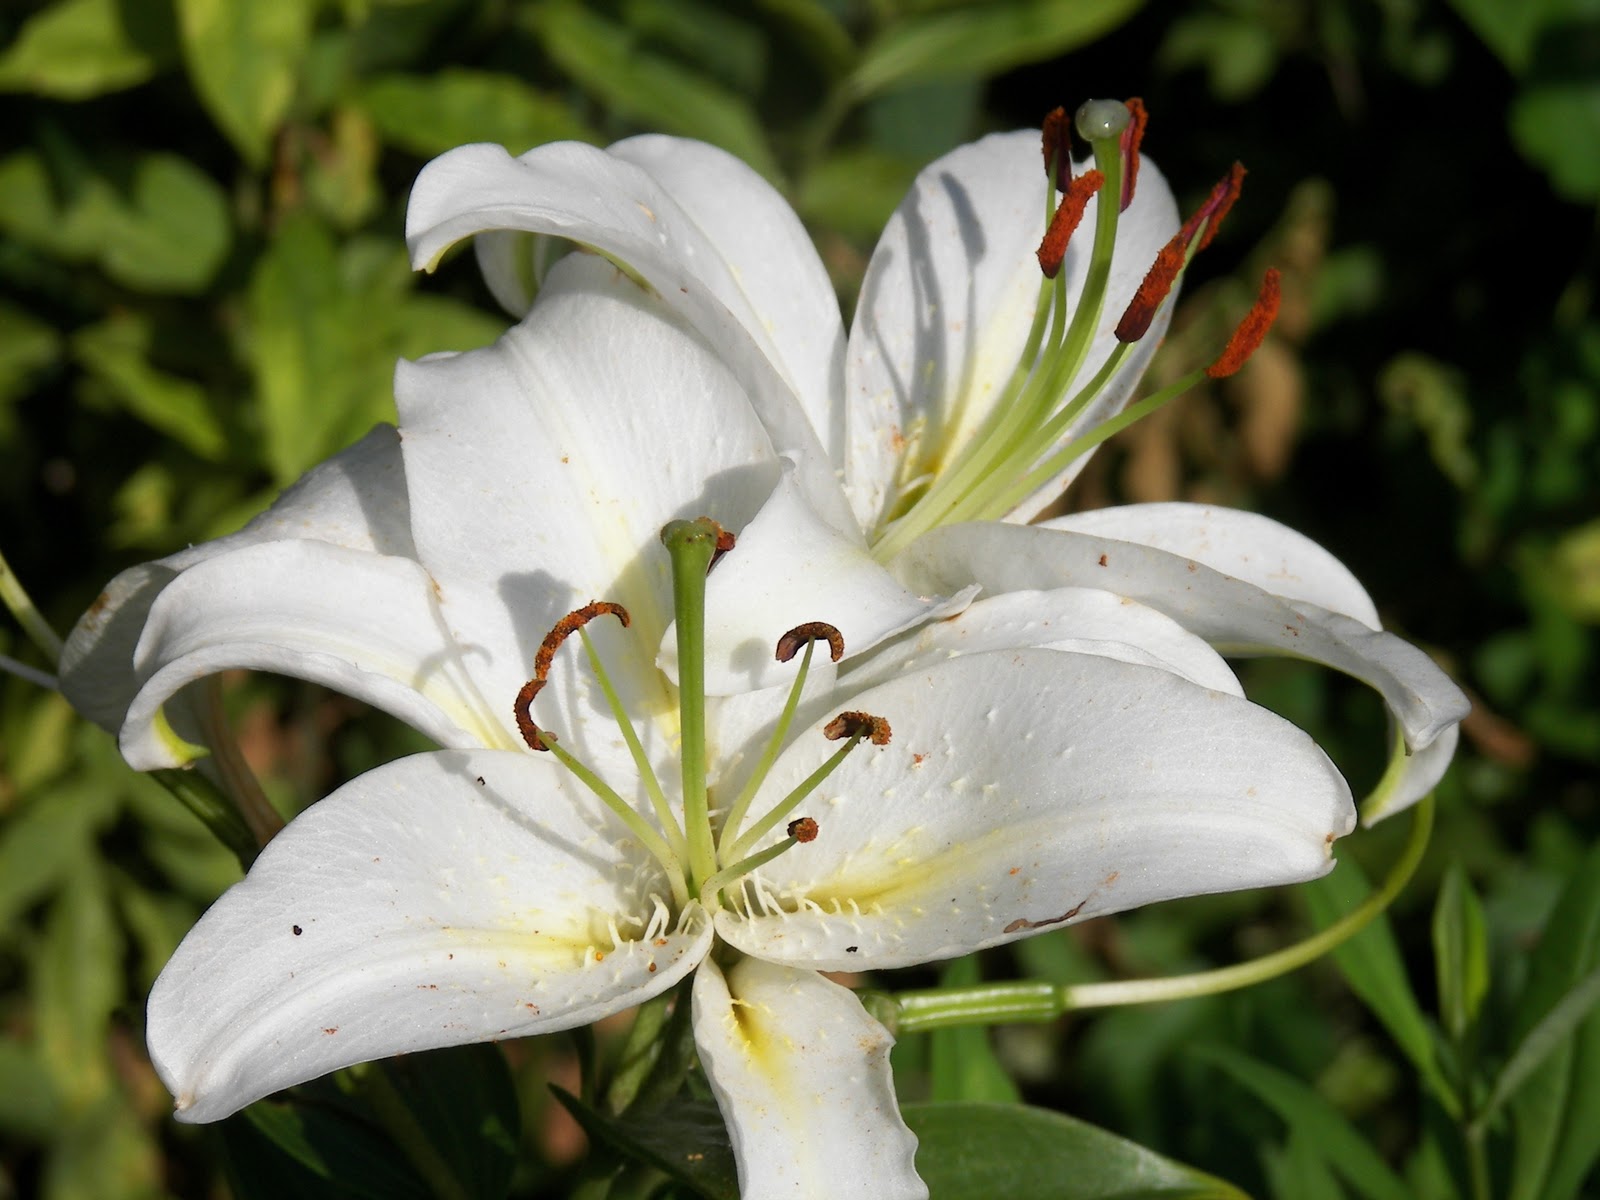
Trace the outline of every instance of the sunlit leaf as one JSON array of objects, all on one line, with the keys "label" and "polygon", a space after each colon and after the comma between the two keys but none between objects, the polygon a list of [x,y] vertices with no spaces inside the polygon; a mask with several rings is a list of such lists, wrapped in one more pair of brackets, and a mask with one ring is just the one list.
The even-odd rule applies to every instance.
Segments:
[{"label": "sunlit leaf", "polygon": [[296,77],[309,35],[315,0],[176,0],[184,56],[197,93],[210,115],[251,165],[264,166],[271,138],[294,99]]},{"label": "sunlit leaf", "polygon": [[516,155],[542,143],[558,140],[602,141],[602,137],[573,114],[569,105],[509,75],[454,68],[427,75],[385,75],[374,78],[360,90],[357,100],[387,142],[421,155],[432,156],[458,145],[474,142],[496,142]]},{"label": "sunlit leaf", "polygon": [[138,85],[153,76],[176,52],[170,7],[159,0],[61,0],[29,18],[0,59],[0,91],[25,91],[62,100],[80,100]]},{"label": "sunlit leaf", "polygon": [[1489,985],[1487,932],[1480,902],[1459,865],[1454,863],[1444,878],[1435,908],[1432,930],[1440,1013],[1447,1032],[1456,1039],[1461,1039],[1475,1020]]},{"label": "sunlit leaf", "polygon": [[226,433],[212,407],[205,388],[195,382],[161,371],[148,361],[154,331],[147,317],[127,312],[75,333],[72,344],[75,357],[91,374],[105,384],[117,400],[148,425],[173,438],[204,459],[221,460],[227,453]]}]

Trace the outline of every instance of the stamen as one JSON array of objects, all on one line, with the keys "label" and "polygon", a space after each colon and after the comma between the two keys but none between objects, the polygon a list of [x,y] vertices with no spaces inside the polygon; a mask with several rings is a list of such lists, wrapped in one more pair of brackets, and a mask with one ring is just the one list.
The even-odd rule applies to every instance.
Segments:
[{"label": "stamen", "polygon": [[601,615],[614,615],[626,629],[630,624],[630,618],[625,608],[618,604],[601,601],[592,602],[568,614],[559,621],[545,638],[535,658],[534,680],[542,682],[547,679],[555,653],[567,637]]},{"label": "stamen", "polygon": [[827,641],[832,661],[839,662],[844,649],[842,636],[836,628],[823,622],[807,622],[789,631],[778,641],[775,657],[779,662],[789,662],[803,644],[804,653],[783,710],[761,757],[726,816],[718,840],[718,854],[735,840],[749,807],[785,743],[807,679],[814,649],[818,641]]},{"label": "stamen", "polygon": [[1046,173],[1053,180],[1056,190],[1065,192],[1069,185],[1072,167],[1071,148],[1071,126],[1063,107],[1057,107],[1045,117],[1042,129],[1042,151]]},{"label": "stamen", "polygon": [[735,547],[736,537],[733,533],[712,522],[716,527],[716,534],[715,549],[707,569],[707,575],[718,565],[724,555]]},{"label": "stamen", "polygon": [[1205,370],[1206,375],[1214,379],[1224,378],[1237,372],[1261,345],[1277,314],[1281,298],[1280,277],[1277,268],[1269,268],[1265,274],[1257,300],[1236,329],[1220,356]]},{"label": "stamen", "polygon": [[838,714],[823,730],[823,735],[829,740],[839,740],[846,737],[868,737],[874,745],[882,746],[889,744],[891,736],[890,726],[885,718],[861,711],[850,711]]},{"label": "stamen", "polygon": [[802,817],[791,821],[786,828],[787,835],[798,843],[804,844],[813,841],[818,835],[819,827],[816,821],[808,817]]},{"label": "stamen", "polygon": [[1043,274],[1050,279],[1055,279],[1061,267],[1071,237],[1083,218],[1088,202],[1100,189],[1104,182],[1104,174],[1100,170],[1091,169],[1070,180],[1037,252],[1037,257]]},{"label": "stamen", "polygon": [[526,682],[519,691],[514,703],[513,710],[517,727],[525,743],[533,750],[542,752],[548,749],[542,740],[543,733],[531,718],[531,704],[539,692],[545,685],[545,681],[537,678]]},{"label": "stamen", "polygon": [[817,823],[809,818],[800,818],[790,823],[788,830],[789,836],[770,847],[721,869],[709,876],[697,894],[703,906],[709,909],[714,907],[710,899],[729,884],[746,876],[756,869],[786,852],[797,844],[814,840],[817,832]]},{"label": "stamen", "polygon": [[1222,222],[1237,200],[1242,190],[1242,181],[1247,172],[1241,163],[1235,161],[1228,174],[1215,185],[1207,199],[1185,223],[1179,235],[1187,247],[1203,223],[1206,227],[1194,252],[1203,251],[1216,236]]},{"label": "stamen", "polygon": [[789,816],[844,760],[862,740],[869,738],[874,745],[883,746],[890,741],[890,727],[886,719],[863,712],[854,711],[840,714],[824,728],[823,733],[829,740],[850,739],[731,844],[725,857],[736,858],[743,854],[780,821]]},{"label": "stamen", "polygon": [[788,663],[804,647],[817,640],[826,640],[829,646],[831,660],[836,663],[842,658],[844,647],[842,636],[838,629],[824,622],[806,622],[785,633],[778,641],[775,655],[777,662]]},{"label": "stamen", "polygon": [[1115,329],[1114,336],[1119,342],[1132,343],[1142,339],[1148,331],[1158,311],[1186,264],[1187,239],[1181,229],[1161,250],[1138,288]]},{"label": "stamen", "polygon": [[1119,146],[1122,155],[1124,171],[1119,211],[1125,211],[1133,201],[1140,162],[1140,148],[1148,120],[1148,113],[1140,97],[1133,97],[1124,102],[1131,116],[1130,124],[1122,133]]}]

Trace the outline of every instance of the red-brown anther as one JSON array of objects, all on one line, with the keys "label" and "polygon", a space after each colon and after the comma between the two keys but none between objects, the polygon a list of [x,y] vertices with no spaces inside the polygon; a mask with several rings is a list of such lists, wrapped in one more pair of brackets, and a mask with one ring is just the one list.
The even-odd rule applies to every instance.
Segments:
[{"label": "red-brown anther", "polygon": [[783,634],[778,641],[775,655],[778,662],[790,662],[809,642],[823,640],[828,643],[831,660],[836,663],[842,658],[844,647],[842,636],[838,629],[824,622],[806,622]]},{"label": "red-brown anther", "polygon": [[1161,304],[1166,298],[1185,264],[1187,240],[1181,230],[1162,249],[1137,290],[1114,331],[1114,335],[1120,342],[1129,343],[1138,341],[1147,333]]},{"label": "red-brown anther", "polygon": [[1046,116],[1043,123],[1042,150],[1046,174],[1053,177],[1057,190],[1065,192],[1070,180],[1072,167],[1071,148],[1072,119],[1063,107],[1058,107]]},{"label": "red-brown anther", "polygon": [[1140,162],[1140,147],[1148,120],[1148,113],[1140,97],[1129,98],[1125,103],[1131,117],[1130,123],[1121,135],[1120,150],[1123,163],[1122,187],[1119,211],[1125,211],[1133,201]]},{"label": "red-brown anther", "polygon": [[1227,175],[1214,186],[1207,199],[1194,214],[1189,217],[1179,234],[1185,247],[1193,240],[1202,222],[1207,224],[1196,251],[1204,250],[1216,236],[1222,222],[1240,195],[1243,179],[1247,172],[1241,163],[1235,162]]},{"label": "red-brown anther", "polygon": [[524,684],[517,695],[513,709],[517,728],[525,743],[535,751],[546,751],[548,748],[541,739],[541,731],[531,718],[531,704],[539,692],[545,686],[544,681],[533,679]]},{"label": "red-brown anther", "polygon": [[718,525],[714,553],[707,567],[708,576],[717,565],[723,556],[735,547],[736,539],[734,534]]},{"label": "red-brown anther", "polygon": [[812,841],[817,837],[819,830],[818,824],[813,818],[803,817],[790,821],[786,828],[787,836],[794,838],[796,842],[804,844]]},{"label": "red-brown anther", "polygon": [[862,711],[847,711],[836,716],[822,731],[828,740],[838,740],[859,735],[866,737],[875,745],[881,746],[889,744],[891,733],[890,726],[886,719]]},{"label": "red-brown anther", "polygon": [[616,617],[625,628],[630,625],[630,618],[625,608],[618,604],[601,601],[593,601],[588,604],[568,614],[559,621],[545,638],[536,654],[534,680],[542,682],[547,679],[555,653],[568,637],[597,617],[608,614]]},{"label": "red-brown anther", "polygon": [[1042,272],[1047,278],[1054,279],[1059,272],[1071,237],[1080,223],[1089,201],[1102,187],[1104,180],[1103,172],[1092,169],[1070,180],[1037,252],[1037,256]]},{"label": "red-brown anther", "polygon": [[1277,315],[1281,298],[1280,277],[1277,269],[1269,268],[1266,273],[1256,302],[1237,328],[1219,357],[1206,370],[1206,374],[1213,379],[1221,379],[1236,373],[1260,346]]}]

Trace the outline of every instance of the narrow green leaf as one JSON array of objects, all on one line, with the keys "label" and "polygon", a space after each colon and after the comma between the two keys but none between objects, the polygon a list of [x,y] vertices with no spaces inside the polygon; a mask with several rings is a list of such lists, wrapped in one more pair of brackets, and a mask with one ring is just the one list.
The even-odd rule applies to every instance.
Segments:
[{"label": "narrow green leaf", "polygon": [[[1580,1182],[1600,1157],[1600,1014],[1591,1013],[1571,1038],[1557,1045],[1526,1077],[1511,1101],[1514,1146],[1509,1193],[1513,1200],[1562,1200],[1575,1194]],[[1528,980],[1516,1002],[1512,1042],[1520,1046],[1600,962],[1600,846],[1598,842],[1575,868],[1545,927],[1530,964]]]},{"label": "narrow green leaf", "polygon": [[253,167],[265,166],[272,137],[294,98],[297,76],[309,37],[315,0],[176,0],[184,57],[197,94],[214,121]]},{"label": "narrow green leaf", "polygon": [[150,320],[142,313],[124,312],[74,334],[72,345],[74,355],[93,377],[98,378],[127,409],[151,427],[171,436],[201,458],[220,462],[227,454],[226,433],[212,408],[205,389],[197,383],[154,368],[148,360],[154,334]]},{"label": "narrow green leaf", "polygon": [[[1353,990],[1381,1022],[1414,1066],[1441,1098],[1453,1095],[1439,1074],[1431,1032],[1412,989],[1387,915],[1381,916],[1334,951],[1332,957]],[[1346,856],[1330,874],[1301,888],[1317,928],[1324,928],[1361,903],[1372,890],[1355,862]]]},{"label": "narrow green leaf", "polygon": [[169,6],[156,0],[62,0],[30,17],[0,59],[0,91],[26,91],[60,100],[77,101],[131,87],[146,81],[175,56],[176,46]]},{"label": "narrow green leaf", "polygon": [[858,98],[916,81],[987,76],[1027,63],[1049,59],[1090,42],[1119,26],[1140,7],[1140,0],[980,0],[953,10],[899,19],[865,49],[847,84],[851,93]]},{"label": "narrow green leaf", "polygon": [[1409,1200],[1410,1188],[1393,1172],[1363,1135],[1330,1103],[1309,1086],[1289,1074],[1229,1048],[1218,1046],[1204,1046],[1193,1049],[1193,1056],[1217,1066],[1272,1108],[1290,1128],[1292,1138],[1299,1140],[1301,1150],[1314,1149],[1318,1156],[1367,1200]]},{"label": "narrow green leaf", "polygon": [[768,178],[777,178],[778,171],[757,113],[741,96],[671,60],[640,49],[629,30],[570,0],[554,0],[537,12],[535,28],[547,53],[563,71],[620,115],[668,132],[698,138],[727,149]]},{"label": "narrow green leaf", "polygon": [[1479,1116],[1483,1124],[1491,1121],[1501,1106],[1526,1083],[1533,1073],[1560,1044],[1570,1038],[1579,1025],[1589,1017],[1600,1003],[1600,966],[1597,966],[1575,984],[1520,1041],[1501,1069]]},{"label": "narrow green leaf", "polygon": [[0,299],[0,436],[9,432],[9,402],[26,392],[38,373],[59,361],[64,341],[54,327],[38,319],[19,307]]},{"label": "narrow green leaf", "polygon": [[8,816],[0,834],[0,928],[9,931],[13,920],[72,875],[78,859],[87,856],[94,830],[90,811],[59,794],[39,798]]},{"label": "narrow green leaf", "polygon": [[1432,930],[1439,1009],[1446,1031],[1457,1041],[1463,1038],[1474,1021],[1489,986],[1488,948],[1486,927],[1481,905],[1459,862],[1451,865],[1442,882],[1433,917]]},{"label": "narrow green leaf", "polygon": [[761,8],[784,24],[787,42],[791,42],[808,55],[833,78],[842,74],[853,64],[856,54],[854,41],[829,6],[816,0],[757,0]]},{"label": "narrow green leaf", "polygon": [[1295,1200],[1345,1200],[1347,1194],[1322,1153],[1322,1149],[1305,1136],[1292,1131],[1284,1148],[1262,1147],[1261,1151],[1267,1175],[1272,1184],[1271,1194],[1280,1197],[1291,1197]]},{"label": "narrow green leaf", "polygon": [[679,1100],[648,1111],[634,1111],[621,1118],[611,1117],[553,1084],[550,1089],[595,1144],[609,1148],[627,1160],[650,1163],[711,1200],[738,1200],[737,1173],[725,1124],[713,1101]]},{"label": "narrow green leaf", "polygon": [[[965,1101],[1013,1104],[1020,1102],[1020,1093],[996,1056],[986,1026],[968,1025],[935,1030],[929,1034],[930,1098],[942,1102]],[[940,974],[940,987],[970,987],[978,984],[981,979],[977,957],[970,955],[951,961]]]},{"label": "narrow green leaf", "polygon": [[359,91],[356,102],[365,110],[388,143],[428,157],[469,142],[493,142],[518,155],[535,146],[557,140],[603,141],[599,134],[575,116],[566,102],[541,92],[508,75],[452,68],[427,76],[387,75],[374,78]]},{"label": "narrow green leaf", "polygon": [[928,1103],[903,1105],[903,1115],[919,1141],[915,1165],[935,1200],[991,1200],[995,1197],[1026,1197],[1030,1200],[1129,1200],[1138,1197],[1202,1200],[1243,1200],[1244,1194],[1231,1184],[1159,1155],[1139,1145],[1054,1111],[1017,1105],[969,1103],[951,1104]]},{"label": "narrow green leaf", "polygon": [[502,1050],[493,1044],[476,1044],[402,1057],[375,1066],[393,1083],[394,1093],[406,1106],[430,1148],[468,1197],[498,1200],[506,1195],[516,1163],[521,1124],[516,1088]]},{"label": "narrow green leaf", "polygon": [[82,1110],[108,1094],[111,1083],[107,1039],[112,1011],[123,1001],[124,991],[121,969],[122,937],[112,913],[105,879],[97,859],[80,858],[69,884],[58,895],[46,919],[44,933],[33,967],[33,1008],[41,1054],[67,1106]]},{"label": "narrow green leaf", "polygon": [[61,1116],[61,1099],[53,1077],[41,1061],[36,1047],[11,1037],[0,1038],[0,1131],[30,1140],[49,1141],[56,1132]]},{"label": "narrow green leaf", "polygon": [[37,1194],[47,1200],[100,1200],[104,1198],[141,1198],[162,1196],[165,1161],[152,1132],[134,1110],[132,1102],[119,1092],[110,1092],[87,1108],[70,1110],[52,1140]]},{"label": "narrow green leaf", "polygon": [[341,1108],[273,1099],[259,1102],[219,1124],[224,1164],[236,1200],[277,1200],[291,1195],[299,1200],[435,1200],[426,1185],[409,1170],[393,1145],[371,1125]]}]

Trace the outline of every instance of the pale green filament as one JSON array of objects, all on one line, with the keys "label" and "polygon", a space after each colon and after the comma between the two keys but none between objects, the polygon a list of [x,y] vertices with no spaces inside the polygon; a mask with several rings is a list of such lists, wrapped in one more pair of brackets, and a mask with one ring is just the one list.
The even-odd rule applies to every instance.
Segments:
[{"label": "pale green filament", "polygon": [[700,884],[715,872],[717,857],[710,824],[707,788],[704,652],[705,648],[705,579],[716,550],[718,527],[708,518],[691,521],[672,521],[660,534],[671,561],[679,673],[680,749],[682,796],[690,882],[698,894]]},{"label": "pale green filament", "polygon": [[578,631],[589,661],[649,796],[658,821],[676,857],[681,861],[687,852],[683,833],[678,827],[662,788],[651,766],[631,721],[585,628],[580,627]]},{"label": "pale green filament", "polygon": [[542,732],[541,742],[564,766],[593,792],[628,828],[646,849],[666,869],[676,906],[681,909],[688,899],[689,892],[681,861],[660,835],[615,791],[592,770],[559,745],[553,734]]},{"label": "pale green filament", "polygon": [[[1024,350],[1002,393],[976,433],[908,509],[890,522],[872,549],[878,561],[889,561],[925,531],[954,520],[971,519],[973,514],[1002,515],[995,493],[1035,464],[1065,428],[1082,412],[1112,377],[1105,369],[1063,409],[1058,407],[1085,363],[1100,324],[1108,287],[1120,215],[1123,167],[1120,134],[1126,123],[1126,107],[1117,104],[1125,119],[1089,121],[1089,128],[1115,128],[1115,132],[1093,139],[1094,160],[1104,179],[1096,198],[1096,227],[1084,286],[1069,317],[1065,271],[1042,283],[1034,319]],[[1047,194],[1053,200],[1055,190],[1052,172]],[[1084,110],[1080,110],[1080,132],[1084,131]]]},{"label": "pale green filament", "polygon": [[851,735],[846,743],[754,824],[727,849],[725,857],[734,858],[744,854],[780,821],[788,817],[841,763],[869,731],[861,730]]},{"label": "pale green filament", "polygon": [[722,888],[781,855],[797,844],[798,838],[790,836],[770,847],[718,871],[707,879],[700,889],[699,896],[702,905],[708,908],[713,907],[712,899]]},{"label": "pale green filament", "polygon": [[717,843],[719,861],[732,839],[736,837],[751,802],[764,781],[783,746],[806,681],[816,641],[812,639],[807,641],[801,662],[783,711],[757,765],[726,816]]}]

